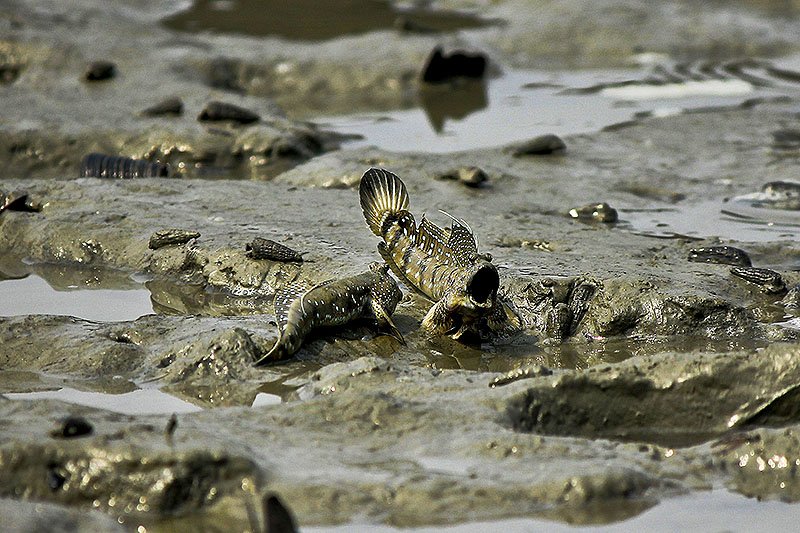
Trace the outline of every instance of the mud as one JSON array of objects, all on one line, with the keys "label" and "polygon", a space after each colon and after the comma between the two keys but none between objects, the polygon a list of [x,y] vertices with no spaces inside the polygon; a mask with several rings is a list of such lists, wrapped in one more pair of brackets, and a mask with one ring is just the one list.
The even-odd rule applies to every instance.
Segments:
[{"label": "mud", "polygon": [[[722,486],[750,498],[799,501],[798,328],[788,326],[800,278],[796,212],[770,208],[769,226],[752,217],[738,234],[722,212],[743,211],[739,198],[796,177],[796,156],[784,133],[798,128],[798,100],[792,97],[667,116],[651,114],[588,134],[538,137],[505,146],[439,154],[365,147],[340,149],[344,137],[302,120],[316,114],[404,108],[415,104],[420,70],[434,46],[488,53],[491,75],[511,67],[620,66],[639,50],[703,59],[796,52],[798,9],[785,3],[739,2],[727,7],[618,2],[603,10],[511,0],[477,6],[472,2],[433,2],[432,7],[493,23],[459,30],[410,31],[404,26],[312,42],[222,33],[178,33],[162,24],[173,4],[153,0],[117,6],[86,0],[69,9],[53,2],[14,2],[0,17],[0,131],[0,191],[24,190],[42,210],[0,212],[0,280],[36,274],[55,288],[149,289],[154,313],[120,322],[41,314],[0,317],[0,393],[69,389],[118,394],[152,386],[204,409],[179,415],[128,415],[57,401],[0,399],[0,515],[19,531],[55,523],[64,530],[261,530],[270,495],[277,494],[303,526],[361,523],[408,527],[533,517],[582,525],[620,522],[674,497]],[[271,300],[279,283],[298,278],[316,282],[356,274],[380,256],[360,211],[356,186],[369,166],[388,167],[407,183],[413,211],[447,224],[439,208],[467,220],[500,271],[502,292],[523,320],[523,334],[473,345],[424,337],[418,325],[431,303],[409,294],[393,315],[407,345],[377,334],[369,321],[314,333],[290,361],[261,368],[251,365],[271,349],[278,336]],[[172,177],[117,180],[77,177],[81,158],[92,151],[170,164]],[[770,293],[733,275],[726,264],[689,262],[690,250],[731,245],[747,254],[755,267],[778,273],[789,295]],[[261,117],[254,124],[201,124],[196,117],[211,102],[234,104]],[[575,206],[612,205],[618,217],[601,223],[570,216]],[[259,238],[302,252],[302,263],[253,252]],[[52,437],[69,416],[85,418],[93,431],[73,438]],[[116,76],[89,84],[81,80],[88,64],[113,61]],[[142,117],[141,110],[178,97],[183,113]],[[665,226],[668,215],[699,214],[688,233]],[[252,407],[259,392],[280,395],[283,404]]]}]

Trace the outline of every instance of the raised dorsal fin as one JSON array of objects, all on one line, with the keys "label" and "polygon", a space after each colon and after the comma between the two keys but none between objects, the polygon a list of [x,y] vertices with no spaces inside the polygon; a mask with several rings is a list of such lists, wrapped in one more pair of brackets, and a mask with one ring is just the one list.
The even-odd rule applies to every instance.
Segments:
[{"label": "raised dorsal fin", "polygon": [[449,237],[445,230],[431,222],[423,215],[414,237],[414,242],[416,246],[429,255],[436,256],[444,256]]},{"label": "raised dorsal fin", "polygon": [[378,251],[392,272],[408,287],[423,297],[430,299],[430,297],[419,289],[411,279],[407,275],[402,268],[397,265],[390,251],[385,243],[382,242],[378,244]]},{"label": "raised dorsal fin", "polygon": [[463,220],[455,217],[444,211],[440,211],[452,220],[452,224],[449,233],[449,237],[447,241],[447,246],[452,255],[452,261],[457,264],[464,265],[469,265],[473,263],[478,254],[476,240],[473,232],[470,226]]}]

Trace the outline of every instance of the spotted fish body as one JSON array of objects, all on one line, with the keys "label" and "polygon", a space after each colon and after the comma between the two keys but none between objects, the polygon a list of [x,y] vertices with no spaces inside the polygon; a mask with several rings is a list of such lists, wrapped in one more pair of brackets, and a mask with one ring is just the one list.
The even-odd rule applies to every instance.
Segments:
[{"label": "spotted fish body", "polygon": [[418,226],[408,209],[409,199],[405,185],[396,175],[383,169],[371,168],[363,175],[360,185],[360,202],[367,223],[373,233],[384,240],[377,246],[381,255],[394,273],[410,287],[435,303],[422,321],[423,328],[431,335],[447,334],[458,338],[468,331],[473,331],[483,318],[491,330],[508,329],[509,323],[516,321],[516,316],[504,305],[498,302],[499,275],[488,254],[479,254],[473,232],[466,222],[451,216],[452,227],[444,230],[423,217]]},{"label": "spotted fish body", "polygon": [[257,366],[288,358],[299,350],[306,336],[314,329],[319,327],[343,325],[353,320],[364,317],[371,317],[377,320],[379,327],[388,329],[391,335],[404,342],[401,334],[392,321],[391,316],[402,296],[401,292],[393,278],[388,273],[388,268],[378,263],[372,263],[369,271],[351,277],[335,280],[329,280],[310,287],[303,284],[290,285],[277,291],[274,303],[276,317],[280,332],[279,339],[271,350],[254,364]]}]

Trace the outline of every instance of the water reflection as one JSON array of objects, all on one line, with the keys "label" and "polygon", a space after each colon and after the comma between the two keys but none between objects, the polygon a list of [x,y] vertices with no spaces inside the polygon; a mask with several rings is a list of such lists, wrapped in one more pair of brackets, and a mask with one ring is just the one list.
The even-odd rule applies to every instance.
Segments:
[{"label": "water reflection", "polygon": [[488,106],[488,93],[485,81],[469,80],[461,80],[457,85],[435,86],[428,86],[421,88],[418,94],[419,102],[433,130],[439,134],[444,132],[446,120],[460,120],[475,112],[482,110]]},{"label": "water reflection", "polygon": [[175,280],[163,279],[155,279],[147,282],[146,287],[150,292],[153,308],[158,314],[173,315],[235,316],[272,313],[271,294],[257,294],[245,296],[239,296],[210,288],[204,285],[191,284]]}]

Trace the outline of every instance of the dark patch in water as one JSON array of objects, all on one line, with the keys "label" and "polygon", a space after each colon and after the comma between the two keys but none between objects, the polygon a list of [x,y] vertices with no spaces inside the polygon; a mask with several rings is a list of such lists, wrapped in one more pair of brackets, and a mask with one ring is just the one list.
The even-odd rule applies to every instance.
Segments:
[{"label": "dark patch in water", "polygon": [[190,9],[163,20],[166,26],[176,30],[190,32],[205,31],[263,36],[271,36],[300,41],[321,41],[347,35],[354,35],[391,28],[407,31],[411,28],[421,28],[433,32],[445,32],[485,26],[494,23],[471,15],[457,12],[419,8],[401,9],[384,0],[329,0],[322,2],[311,0],[235,0],[221,1],[197,0]]},{"label": "dark patch in water", "polygon": [[447,120],[462,120],[471,114],[484,109],[488,106],[488,100],[486,84],[482,81],[470,80],[464,80],[464,82],[456,86],[446,85],[439,87],[426,87],[418,92],[419,102],[433,130],[438,133],[443,133]]}]

